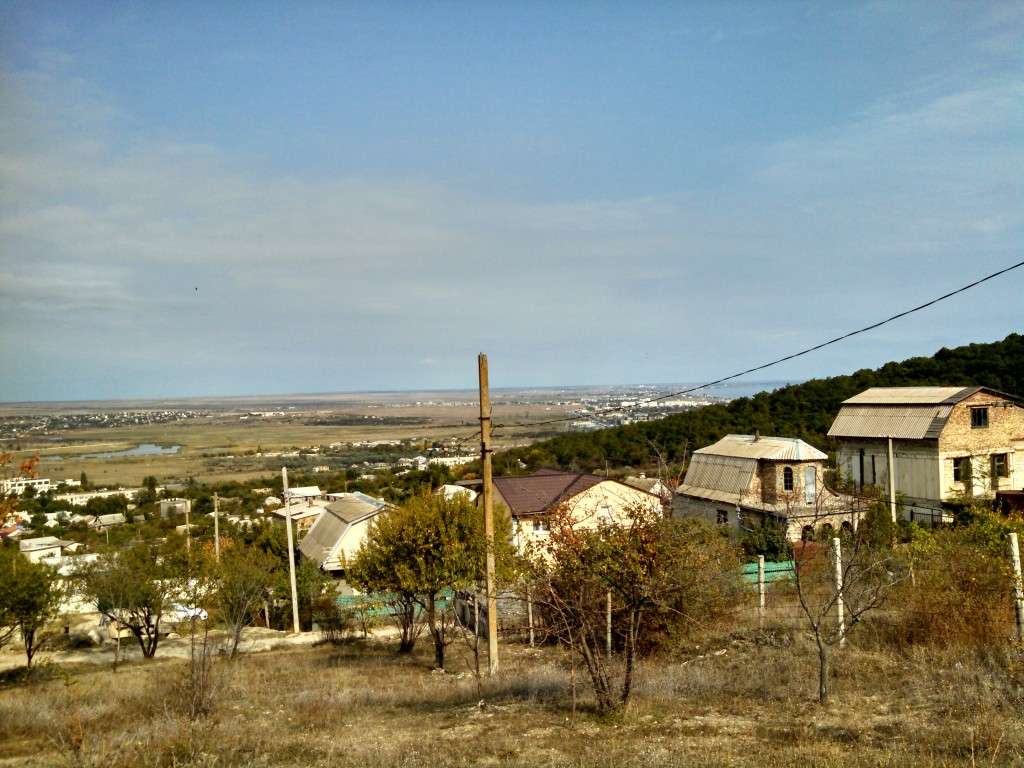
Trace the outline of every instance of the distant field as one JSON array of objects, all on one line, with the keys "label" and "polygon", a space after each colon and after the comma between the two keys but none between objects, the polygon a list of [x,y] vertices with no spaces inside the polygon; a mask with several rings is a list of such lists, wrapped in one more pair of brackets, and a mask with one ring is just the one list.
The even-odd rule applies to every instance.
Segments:
[{"label": "distant field", "polygon": [[[38,452],[42,460],[39,473],[52,479],[77,478],[84,470],[92,482],[99,485],[113,481],[137,485],[145,476],[154,475],[161,481],[183,480],[191,476],[200,481],[243,480],[268,474],[266,470],[246,468],[246,462],[212,461],[212,455],[238,455],[250,451],[275,451],[341,442],[411,439],[428,443],[466,437],[462,446],[467,454],[478,450],[478,443],[473,436],[478,428],[478,406],[470,403],[431,405],[408,404],[396,407],[363,404],[336,410],[297,411],[285,417],[252,417],[242,420],[238,412],[172,423],[102,428],[74,429],[20,441],[19,455],[26,456]],[[496,423],[539,421],[566,414],[566,407],[527,405],[497,406],[493,408]],[[177,454],[110,458],[83,458],[88,453],[127,450],[145,443],[182,446]],[[496,445],[507,446],[530,440],[522,435],[529,429],[503,429],[496,431]],[[303,422],[336,420],[351,422],[336,426],[312,425]],[[384,417],[385,423],[357,423],[360,416]]]}]

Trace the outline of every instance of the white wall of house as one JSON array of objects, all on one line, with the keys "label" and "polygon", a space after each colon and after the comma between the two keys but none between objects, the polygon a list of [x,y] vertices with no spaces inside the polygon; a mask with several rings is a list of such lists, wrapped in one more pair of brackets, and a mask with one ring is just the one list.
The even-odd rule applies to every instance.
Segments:
[{"label": "white wall of house", "polygon": [[[612,480],[600,482],[566,502],[565,508],[572,517],[573,527],[594,528],[602,521],[612,521],[625,522],[633,511],[638,509],[659,512],[663,506],[660,499],[646,492]],[[513,521],[514,544],[521,549],[546,540],[549,534],[547,515],[525,515]]]}]

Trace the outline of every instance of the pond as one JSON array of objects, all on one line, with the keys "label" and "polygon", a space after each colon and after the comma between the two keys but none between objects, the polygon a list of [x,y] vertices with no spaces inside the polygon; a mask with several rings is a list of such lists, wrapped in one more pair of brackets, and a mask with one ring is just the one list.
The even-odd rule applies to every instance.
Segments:
[{"label": "pond", "polygon": [[133,448],[117,451],[112,451],[84,454],[79,458],[88,459],[126,458],[146,456],[167,455],[177,454],[181,447],[180,445],[162,446],[156,444],[144,443]]}]

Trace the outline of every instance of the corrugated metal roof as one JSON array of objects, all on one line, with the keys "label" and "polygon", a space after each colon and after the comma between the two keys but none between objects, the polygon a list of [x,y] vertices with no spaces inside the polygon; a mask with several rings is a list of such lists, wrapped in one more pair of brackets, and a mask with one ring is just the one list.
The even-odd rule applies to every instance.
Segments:
[{"label": "corrugated metal roof", "polygon": [[828,432],[829,437],[899,438],[904,439],[933,439],[938,438],[952,410],[952,405],[881,406],[849,405],[844,404]]},{"label": "corrugated metal roof", "polygon": [[680,492],[722,500],[726,499],[708,494],[725,494],[735,501],[738,496],[747,492],[757,465],[757,459],[710,454],[695,452],[691,460],[683,483],[680,487]]},{"label": "corrugated metal roof", "polygon": [[694,451],[694,457],[704,454],[754,459],[793,461],[816,460],[827,460],[827,455],[800,439],[781,437],[767,437],[731,434],[724,437],[712,445]]},{"label": "corrugated metal roof", "polygon": [[334,557],[343,536],[350,525],[377,514],[386,507],[386,502],[361,493],[346,494],[348,498],[341,499],[328,505],[298,546],[303,556],[324,566]]},{"label": "corrugated metal roof", "polygon": [[842,405],[952,405],[982,389],[981,387],[872,387],[844,401]]}]

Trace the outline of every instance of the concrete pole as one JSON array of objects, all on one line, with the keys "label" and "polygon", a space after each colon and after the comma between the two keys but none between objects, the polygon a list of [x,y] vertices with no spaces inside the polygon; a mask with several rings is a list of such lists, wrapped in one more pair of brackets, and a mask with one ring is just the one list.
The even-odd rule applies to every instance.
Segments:
[{"label": "concrete pole", "polygon": [[612,656],[612,591],[608,589],[606,597],[606,657],[609,658]]},{"label": "concrete pole", "polygon": [[185,507],[186,527],[186,546],[187,552],[190,556],[191,550],[191,532],[190,517],[191,499],[187,499]]},{"label": "concrete pole", "polygon": [[757,563],[758,606],[758,615],[759,629],[763,629],[766,609],[766,591],[765,568],[765,560],[763,555],[759,555]]},{"label": "concrete pole", "polygon": [[1016,626],[1018,642],[1024,642],[1024,582],[1022,582],[1022,570],[1018,536],[1017,532],[1011,532],[1008,537],[1012,570],[1013,571]]},{"label": "concrete pole", "polygon": [[214,493],[213,501],[214,505],[215,550],[215,559],[218,564],[220,561],[220,548],[219,525],[219,497],[217,493]]},{"label": "concrete pole", "polygon": [[285,504],[284,509],[286,521],[287,539],[287,548],[290,584],[293,622],[293,630],[296,634],[300,633],[300,628],[295,567],[294,540],[292,529],[292,520],[287,503],[288,480],[286,467],[282,467],[282,475],[283,487],[282,494]]},{"label": "concrete pole", "polygon": [[844,647],[846,643],[845,630],[845,609],[843,597],[843,577],[842,564],[841,541],[838,537],[832,539],[835,578],[837,621],[840,647]]},{"label": "concrete pole", "polygon": [[530,647],[534,647],[535,643],[535,635],[533,615],[533,605],[529,585],[526,585],[526,593],[527,613],[529,633],[529,641]]},{"label": "concrete pole", "polygon": [[486,546],[486,577],[489,675],[497,674],[499,668],[497,630],[498,621],[496,593],[496,570],[494,545],[493,496],[493,477],[491,435],[492,420],[489,393],[489,380],[487,356],[480,352],[478,360],[481,436],[481,448],[483,471],[482,497]]},{"label": "concrete pole", "polygon": [[889,498],[891,517],[893,523],[897,523],[896,490],[896,483],[893,440],[890,436],[887,441],[887,458],[888,472]]}]

